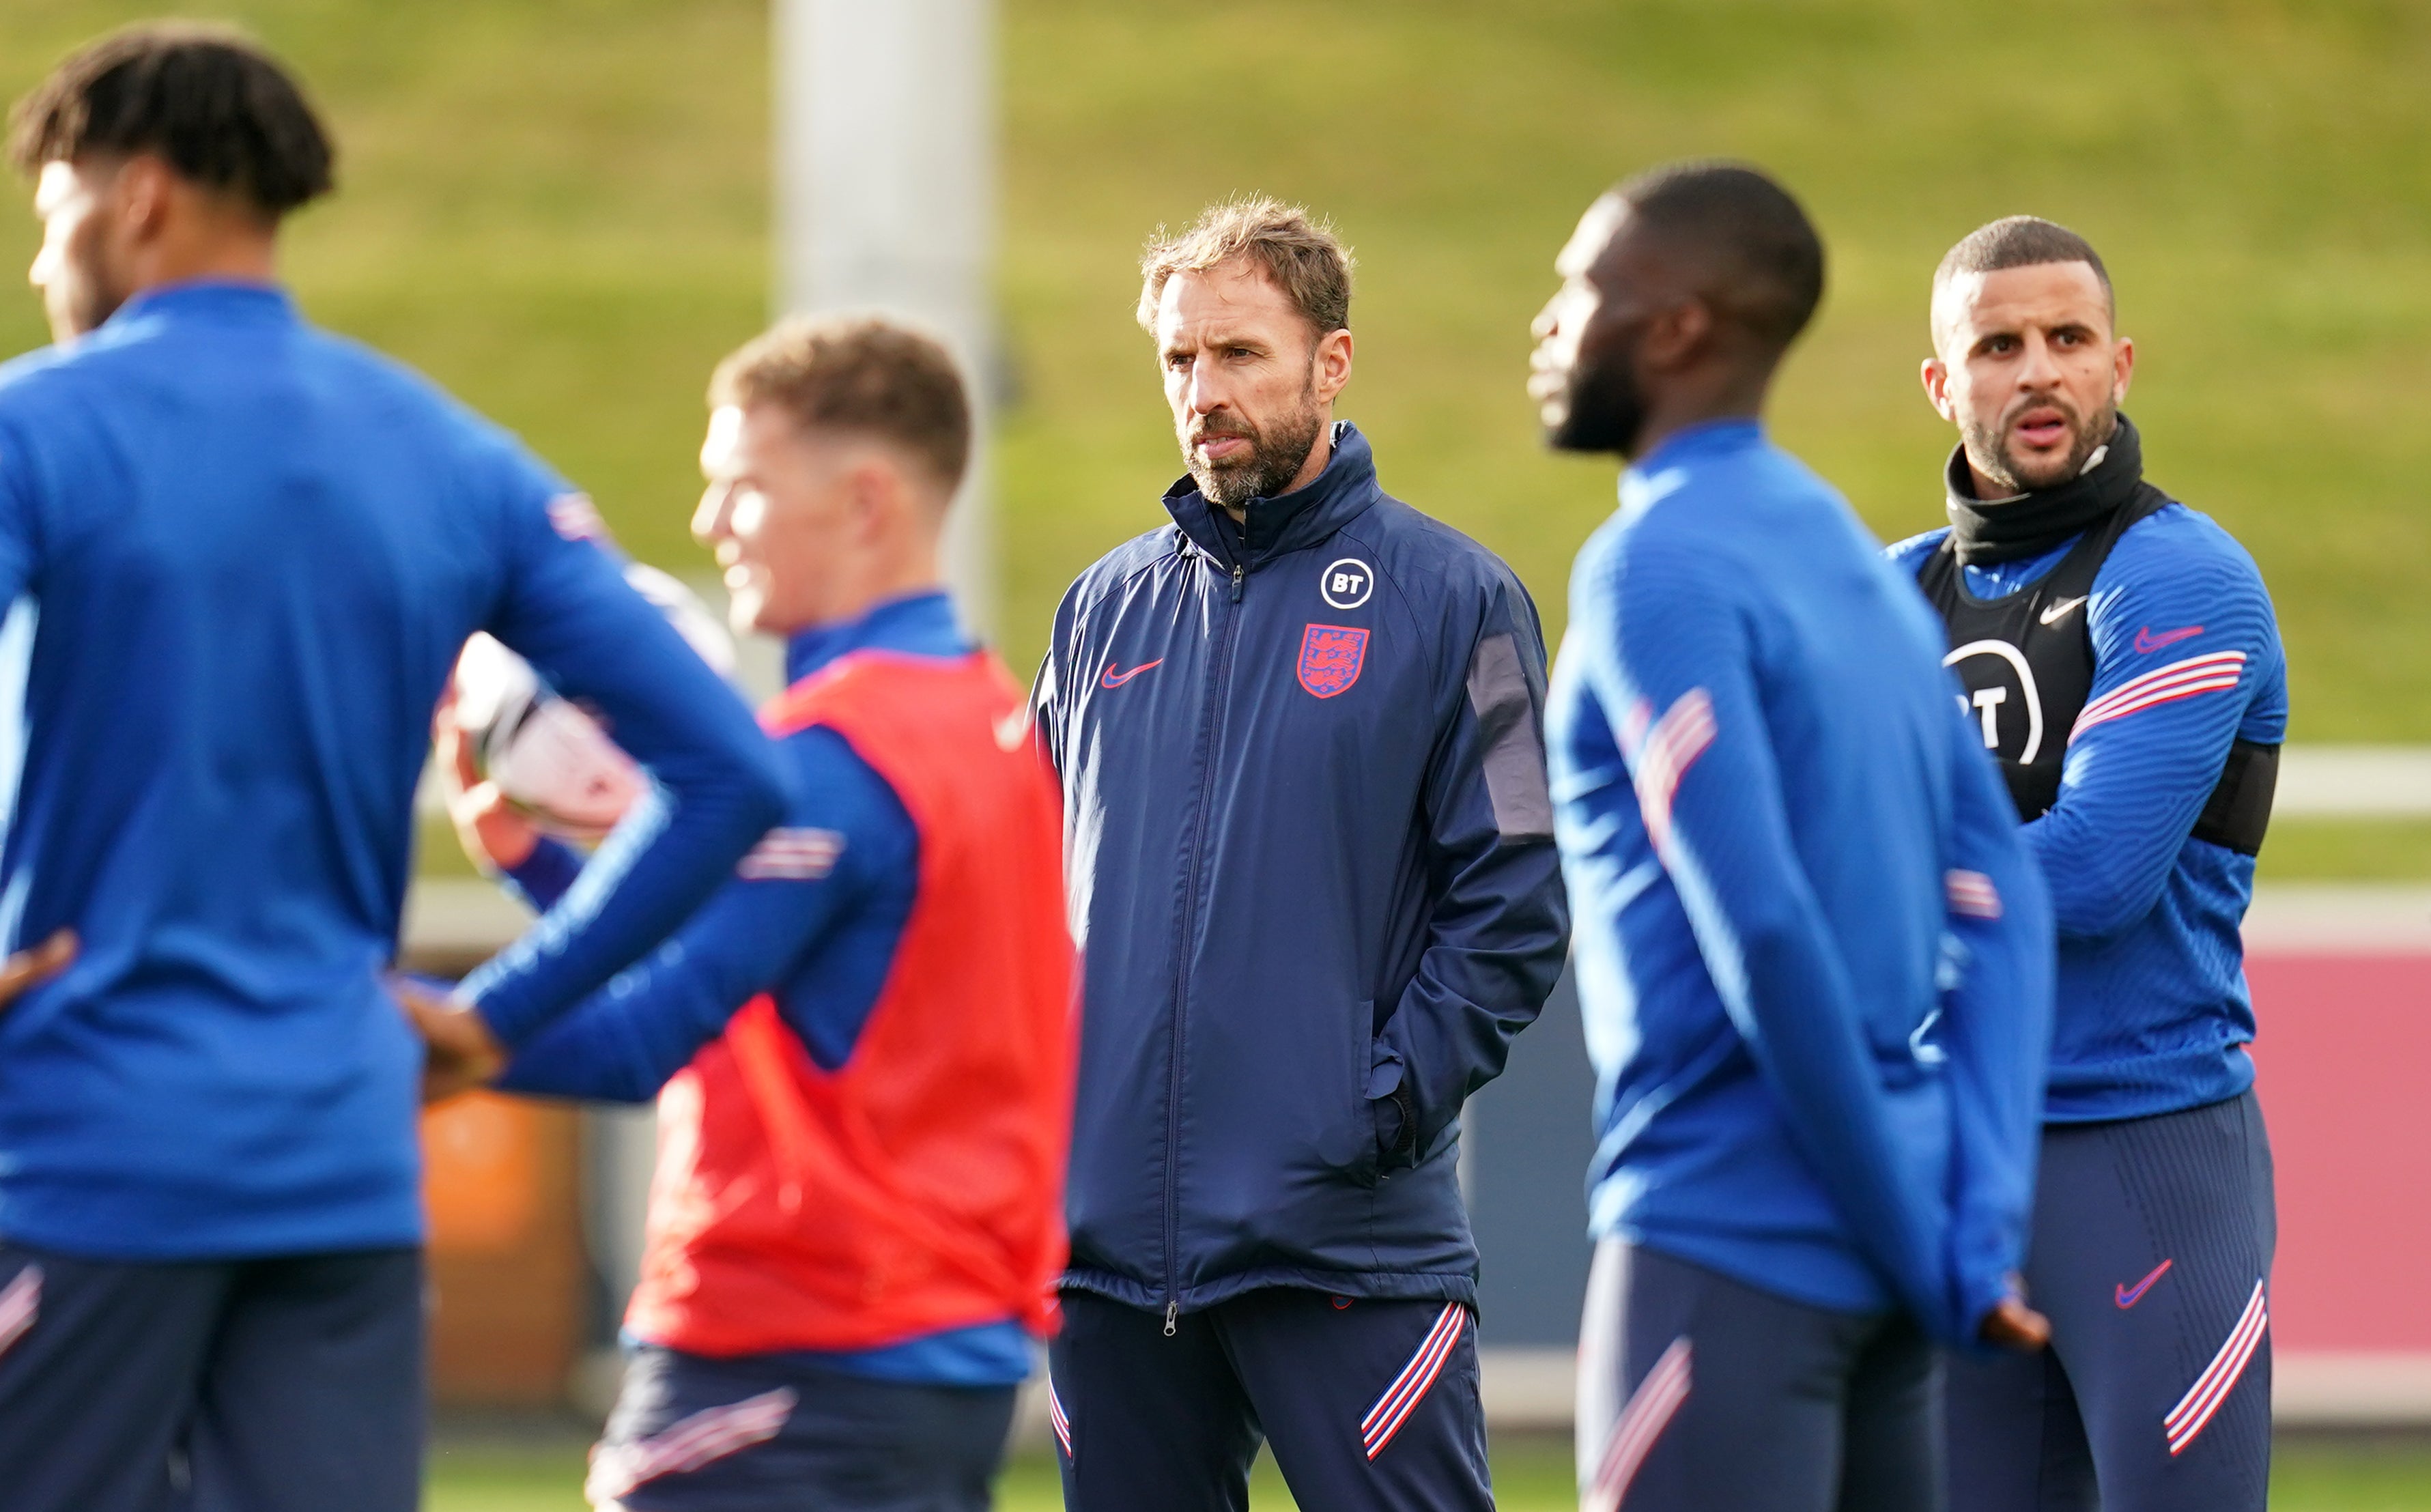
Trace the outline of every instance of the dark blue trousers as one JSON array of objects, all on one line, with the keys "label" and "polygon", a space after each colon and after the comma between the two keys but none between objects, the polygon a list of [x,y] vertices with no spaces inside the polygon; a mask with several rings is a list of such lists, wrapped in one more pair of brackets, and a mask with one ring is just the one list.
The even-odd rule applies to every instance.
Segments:
[{"label": "dark blue trousers", "polygon": [[1904,1313],[1847,1314],[1803,1305],[1658,1252],[1607,1238],[1598,1248],[1581,1329],[1578,1442],[1582,1508],[1594,1512],[1936,1512],[1942,1505],[1936,1356],[1924,1333]]},{"label": "dark blue trousers", "polygon": [[616,1407],[594,1453],[586,1491],[594,1506],[631,1512],[987,1512],[1016,1398],[1012,1386],[961,1387],[890,1382],[833,1370],[781,1355],[718,1359],[644,1346],[629,1358]]},{"label": "dark blue trousers", "polygon": [[2053,1320],[2054,1347],[2039,1357],[1953,1362],[1948,1384],[1952,1505],[1974,1512],[2258,1512],[2267,1504],[2271,1434],[2268,1284],[2277,1237],[2271,1153],[2258,1105],[2251,1092],[2227,1101],[2159,1117],[2105,1123],[2050,1126],[2045,1130],[2026,1279],[2030,1301]]},{"label": "dark blue trousers", "polygon": [[426,1414],[424,1285],[421,1253],[414,1249],[175,1265],[92,1261],[0,1243],[0,1506],[18,1512],[416,1512]]},{"label": "dark blue trousers", "polygon": [[1067,1512],[1246,1512],[1249,1471],[1263,1436],[1299,1506],[1317,1512],[1490,1512],[1492,1504],[1471,1312],[1457,1302],[1355,1299],[1276,1286],[1253,1291],[1201,1312],[1182,1315],[1168,1336],[1164,1316],[1070,1289],[1064,1292],[1065,1326],[1051,1346],[1050,1413],[1059,1441]]}]

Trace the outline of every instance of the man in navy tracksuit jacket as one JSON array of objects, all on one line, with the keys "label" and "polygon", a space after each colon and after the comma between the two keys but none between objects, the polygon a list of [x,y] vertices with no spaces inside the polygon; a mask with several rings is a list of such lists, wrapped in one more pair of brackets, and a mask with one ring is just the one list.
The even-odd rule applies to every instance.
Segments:
[{"label": "man in navy tracksuit jacket", "polygon": [[1471,1316],[1478,1262],[1458,1187],[1458,1113],[1542,1006],[1562,964],[1568,928],[1541,752],[1541,630],[1524,589],[1491,553],[1382,492],[1366,439],[1327,412],[1350,372],[1347,256],[1299,210],[1254,200],[1221,208],[1149,256],[1142,317],[1156,335],[1191,475],[1165,496],[1173,521],[1117,548],[1082,575],[1062,602],[1036,698],[1042,736],[1064,779],[1072,916],[1084,963],[1082,1042],[1068,1203],[1072,1252],[1050,1380],[1068,1504],[1081,1512],[1240,1508],[1261,1433],[1301,1505],[1329,1508],[1490,1508]]},{"label": "man in navy tracksuit jacket", "polygon": [[2118,409],[2133,372],[2134,344],[2116,333],[2114,298],[2099,255],[2078,235],[2046,221],[2019,216],[1986,225],[1954,246],[1935,277],[1928,395],[1963,434],[1944,478],[1951,525],[1893,548],[1939,608],[1981,742],[1998,756],[2054,900],[2058,931],[2056,1021],[2027,1289],[2054,1330],[2046,1354],[1954,1366],[1950,1399],[1952,1501],[1970,1512],[2025,1512],[2099,1504],[2112,1512],[2238,1512],[2266,1504],[2271,1437],[2269,1282],[2277,1234],[2270,1151],[2245,1047],[2255,1032],[2239,940],[2287,718],[2286,667],[2269,596],[2251,556],[2218,525],[2144,481],[2139,433]]},{"label": "man in navy tracksuit jacket", "polygon": [[0,367],[0,637],[14,798],[0,863],[0,924],[8,947],[72,926],[83,947],[73,966],[0,1016],[0,1500],[13,1512],[126,1512],[169,1504],[276,1512],[411,1512],[419,1503],[426,1311],[415,1101],[425,1054],[380,979],[395,949],[431,712],[468,633],[487,629],[569,695],[593,700],[655,778],[662,798],[609,844],[596,886],[485,969],[466,993],[498,1040],[517,1046],[684,920],[782,810],[782,773],[744,707],[623,578],[588,503],[502,433],[396,365],[310,328],[272,280],[277,215],[327,187],[327,145],[291,80],[250,46],[176,27],[124,32],[63,65],[23,117],[49,237],[36,267],[61,344]]},{"label": "man in navy tracksuit jacket", "polygon": [[1955,710],[1930,614],[1836,493],[1765,438],[1756,413],[1774,365],[1820,296],[1822,249],[1796,202],[1752,169],[1692,164],[1638,178],[1592,207],[1560,262],[1566,283],[1542,320],[1535,391],[1557,445],[1630,455],[1618,512],[1580,553],[1549,723],[1561,842],[1579,915],[1579,990],[1599,1082],[1591,1207],[1598,1252],[1581,1336],[1579,1451],[1583,1506],[1640,1512],[1920,1512],[1939,1505],[1933,1340],[2037,1342],[2040,1324],[2013,1296],[2034,1156],[2034,1114],[2049,1022],[2049,916],[1991,767]]}]

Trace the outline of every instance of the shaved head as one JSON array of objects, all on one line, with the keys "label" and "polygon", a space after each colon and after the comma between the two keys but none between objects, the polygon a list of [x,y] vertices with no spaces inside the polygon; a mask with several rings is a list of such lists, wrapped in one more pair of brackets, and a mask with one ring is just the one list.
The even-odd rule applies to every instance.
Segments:
[{"label": "shaved head", "polygon": [[1819,302],[1824,283],[1824,255],[1820,240],[1798,201],[1769,176],[1751,167],[1726,162],[1687,162],[1651,170],[1619,185],[1611,196],[1628,208],[1637,234],[1670,262],[1719,318],[1738,325],[1768,346],[1784,350],[1803,329]]},{"label": "shaved head", "polygon": [[2048,264],[2085,263],[2098,283],[2113,326],[2116,320],[2115,290],[2101,256],[2083,236],[2060,225],[2036,216],[2017,215],[1996,220],[1977,228],[1953,245],[1936,267],[1932,285],[1931,319],[1936,349],[1943,344],[1948,328],[1952,291],[1970,277]]},{"label": "shaved head", "polygon": [[1796,200],[1768,175],[1741,164],[1702,161],[1666,166],[1626,180],[1591,204],[1554,263],[1563,284],[1534,322],[1530,389],[1550,443],[1559,449],[1637,455],[1649,441],[1697,418],[1756,413],[1782,356],[1809,322],[1821,298],[1825,260],[1819,236]]}]

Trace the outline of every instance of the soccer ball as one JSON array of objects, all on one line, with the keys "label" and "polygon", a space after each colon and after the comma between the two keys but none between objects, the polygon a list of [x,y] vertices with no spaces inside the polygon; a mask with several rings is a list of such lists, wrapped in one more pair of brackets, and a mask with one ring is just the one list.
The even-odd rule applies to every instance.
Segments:
[{"label": "soccer ball", "polygon": [[[461,651],[454,675],[455,720],[470,745],[476,766],[507,800],[552,835],[587,843],[602,839],[648,787],[648,779],[590,714],[547,688],[526,661],[486,633],[476,633]],[[736,662],[733,640],[716,615],[679,580],[657,569],[635,563],[624,570],[628,581],[658,609],[713,670],[729,677]]]}]

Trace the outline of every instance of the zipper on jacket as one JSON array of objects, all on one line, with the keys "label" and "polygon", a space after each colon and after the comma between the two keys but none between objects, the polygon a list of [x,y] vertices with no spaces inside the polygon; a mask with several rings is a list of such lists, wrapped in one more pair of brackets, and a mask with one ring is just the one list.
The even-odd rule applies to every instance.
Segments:
[{"label": "zipper on jacket", "polygon": [[[1216,654],[1209,662],[1209,685],[1205,707],[1206,733],[1196,787],[1198,806],[1190,849],[1185,859],[1189,870],[1176,946],[1174,1009],[1169,1064],[1168,1106],[1165,1181],[1166,1306],[1164,1335],[1172,1337],[1178,1331],[1178,1275],[1180,1210],[1178,1201],[1180,1109],[1189,978],[1188,960],[1199,906],[1201,868],[1213,805],[1207,789],[1222,738],[1225,696],[1242,613],[1236,608],[1230,613]],[[1232,604],[1241,602],[1246,574],[1243,564],[1232,564]]]}]

